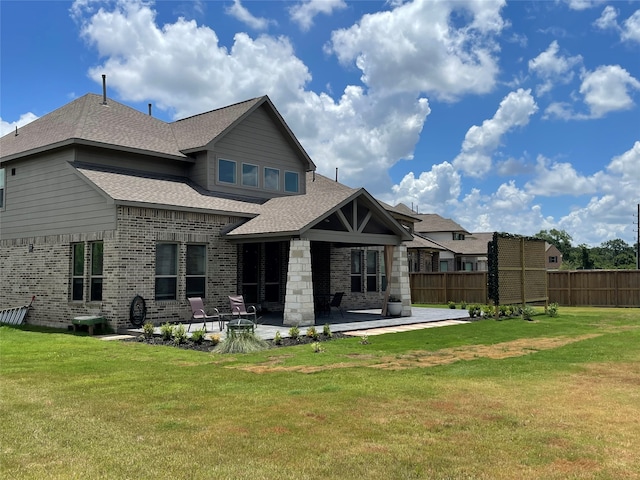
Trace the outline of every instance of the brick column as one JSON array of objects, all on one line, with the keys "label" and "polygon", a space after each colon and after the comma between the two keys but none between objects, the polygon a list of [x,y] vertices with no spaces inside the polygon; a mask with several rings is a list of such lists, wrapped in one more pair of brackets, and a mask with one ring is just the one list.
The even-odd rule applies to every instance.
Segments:
[{"label": "brick column", "polygon": [[295,325],[306,326],[315,324],[311,259],[310,241],[302,239],[292,239],[290,242],[290,250],[287,276],[284,311],[284,325],[294,326]]},{"label": "brick column", "polygon": [[407,247],[403,244],[393,248],[393,261],[391,277],[391,293],[400,297],[402,302],[402,317],[408,317],[412,315],[411,306],[411,297],[408,262]]}]

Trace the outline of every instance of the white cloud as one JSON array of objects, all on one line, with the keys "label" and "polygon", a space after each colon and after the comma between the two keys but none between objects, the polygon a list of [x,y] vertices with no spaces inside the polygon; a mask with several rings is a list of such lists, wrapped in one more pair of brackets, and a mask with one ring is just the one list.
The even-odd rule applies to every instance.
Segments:
[{"label": "white cloud", "polygon": [[553,162],[541,155],[537,159],[535,171],[536,176],[535,179],[525,185],[526,191],[537,196],[558,196],[562,195],[577,196],[588,194],[594,194],[597,190],[597,176],[587,177],[580,175],[570,163]]},{"label": "white cloud", "polygon": [[559,51],[559,46],[558,42],[554,40],[546,50],[533,59],[529,61],[528,65],[530,70],[543,80],[544,84],[537,86],[537,93],[541,95],[550,91],[555,83],[567,84],[573,79],[574,75],[572,69],[582,63],[582,58],[580,55],[569,57],[558,55]]},{"label": "white cloud", "polygon": [[[230,48],[220,45],[216,32],[209,28],[181,18],[161,27],[156,24],[156,15],[150,3],[126,2],[115,5],[111,11],[100,10],[82,19],[82,36],[105,57],[104,63],[89,70],[90,76],[100,82],[100,73],[107,73],[109,89],[116,91],[122,100],[140,102],[154,101],[159,109],[173,112],[174,118],[180,118],[265,94],[270,97],[322,173],[330,175],[339,167],[341,182],[363,185],[362,176],[373,169],[384,172],[398,160],[411,158],[424,123],[430,112],[429,102],[413,93],[389,94],[380,91],[368,92],[360,86],[347,86],[337,102],[326,94],[305,90],[312,77],[307,67],[296,55],[288,38],[263,35],[253,38],[245,33],[237,33]],[[384,175],[366,175],[368,188],[389,189],[390,178]]]},{"label": "white cloud", "polygon": [[227,13],[241,22],[256,30],[263,30],[267,29],[270,23],[274,22],[264,18],[256,17],[245,7],[242,5],[241,0],[233,0],[233,4],[225,9]]},{"label": "white cloud", "polygon": [[636,10],[628,19],[623,22],[623,26],[621,36],[622,40],[627,41],[631,41],[640,42],[640,10]]},{"label": "white cloud", "polygon": [[605,0],[565,0],[568,5],[570,9],[579,11],[588,9],[593,8],[605,2]]},{"label": "white cloud", "polygon": [[509,93],[501,102],[493,118],[484,121],[481,126],[474,125],[468,131],[463,142],[461,152],[453,161],[453,165],[467,175],[474,177],[481,177],[490,171],[492,164],[491,154],[498,148],[503,136],[511,130],[528,124],[530,116],[534,114],[538,108],[530,90],[518,89],[517,91]]},{"label": "white cloud", "polygon": [[608,5],[604,9],[600,17],[593,23],[596,27],[603,30],[612,29],[619,29],[617,22],[618,11],[612,6]]},{"label": "white cloud", "polygon": [[419,207],[419,211],[440,211],[443,207],[457,199],[461,191],[461,179],[459,174],[450,163],[446,162],[438,165],[433,165],[430,171],[421,173],[417,179],[412,171],[404,177],[399,184],[392,186],[393,198],[390,202],[395,204],[403,202],[406,206],[413,204]]},{"label": "white cloud", "polygon": [[633,77],[624,69],[618,65],[599,66],[595,71],[584,74],[580,91],[584,96],[584,101],[588,105],[592,118],[598,118],[603,116],[610,112],[622,110],[627,110],[635,106],[630,95],[630,90],[640,90],[640,82]]},{"label": "white cloud", "polygon": [[11,132],[15,132],[17,126],[19,130],[19,128],[35,120],[39,117],[31,112],[27,112],[29,113],[22,114],[18,120],[13,122],[8,122],[4,120],[0,117],[0,136],[3,136]]},{"label": "white cloud", "polygon": [[582,73],[582,81],[579,91],[583,96],[584,103],[588,109],[588,113],[575,112],[574,105],[567,102],[552,102],[545,111],[544,118],[556,117],[567,120],[573,119],[578,120],[594,119],[603,117],[609,113],[617,111],[629,110],[635,106],[632,96],[633,92],[640,90],[640,81],[631,76],[628,71],[618,65],[604,65],[599,67],[594,71],[586,71]]},{"label": "white cloud", "polygon": [[[500,0],[469,2],[444,2],[424,0],[418,0],[398,6],[393,10],[364,15],[358,24],[346,29],[334,31],[328,51],[333,52],[344,65],[354,63],[362,72],[362,81],[374,90],[384,90],[400,92],[426,92],[446,100],[453,100],[468,93],[486,93],[494,88],[499,70],[496,54],[499,49],[493,38],[500,34],[506,24],[499,13],[505,3]],[[467,23],[456,28],[455,23],[462,19]]]},{"label": "white cloud", "polygon": [[321,13],[329,16],[334,10],[338,10],[346,8],[347,6],[344,0],[307,0],[290,7],[289,12],[292,20],[299,25],[303,31],[308,31],[313,24],[313,20],[315,16]]}]

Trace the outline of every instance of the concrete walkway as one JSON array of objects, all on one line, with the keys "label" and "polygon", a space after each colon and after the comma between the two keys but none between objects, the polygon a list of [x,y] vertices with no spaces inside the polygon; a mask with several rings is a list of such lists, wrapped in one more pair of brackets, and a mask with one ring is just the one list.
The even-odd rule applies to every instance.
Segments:
[{"label": "concrete walkway", "polygon": [[[463,324],[469,323],[469,316],[467,310],[455,309],[433,308],[412,307],[412,317],[400,317],[382,318],[380,309],[366,310],[353,310],[344,312],[344,318],[338,312],[329,317],[317,317],[315,326],[316,330],[321,334],[324,324],[329,323],[332,333],[339,332],[355,336],[372,335],[401,332],[420,329]],[[256,335],[265,340],[272,340],[278,331],[283,338],[289,337],[289,326],[282,325],[282,314],[268,314],[263,316],[256,330]],[[207,322],[206,327],[208,335],[217,333],[224,337],[225,333],[219,330],[218,322]],[[142,328],[133,328],[124,333],[136,335],[142,333]],[[203,328],[203,323],[192,323],[190,329],[191,331]],[[300,334],[304,335],[308,327],[300,326]],[[155,333],[160,335],[160,327],[155,327]]]}]

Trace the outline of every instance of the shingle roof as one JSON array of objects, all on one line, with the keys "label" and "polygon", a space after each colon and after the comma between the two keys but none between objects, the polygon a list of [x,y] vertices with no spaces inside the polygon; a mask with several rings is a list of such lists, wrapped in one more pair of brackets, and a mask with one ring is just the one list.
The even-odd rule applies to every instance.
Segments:
[{"label": "shingle roof", "polygon": [[108,98],[106,106],[101,95],[87,94],[19,129],[17,135],[11,132],[0,139],[0,161],[5,161],[14,157],[72,143],[86,143],[124,150],[149,153],[191,161],[186,152],[201,149],[222,135],[256,108],[265,105],[282,127],[283,132],[299,151],[308,169],[313,170],[315,166],[268,98],[263,96],[207,112],[170,123],[165,122]]},{"label": "shingle roof", "polygon": [[441,250],[445,250],[445,248],[434,242],[429,239],[422,237],[419,235],[413,235],[413,240],[403,244],[408,248],[417,248],[426,249]]},{"label": "shingle roof", "polygon": [[311,224],[360,191],[351,188],[318,174],[307,173],[307,191],[306,195],[291,196],[274,198],[269,200],[261,206],[259,216],[236,228],[227,235],[231,236],[252,235],[266,233],[289,233],[298,232]]},{"label": "shingle roof", "polygon": [[52,112],[18,129],[18,136],[11,132],[0,139],[0,154],[3,158],[65,144],[72,141],[81,141],[128,149],[148,151],[179,157],[186,157],[179,150],[171,126],[167,123],[112,100],[107,100],[107,105],[103,105],[101,95],[87,94]]},{"label": "shingle roof", "polygon": [[168,206],[172,208],[180,208],[206,210],[216,213],[253,217],[260,212],[260,205],[252,202],[242,201],[210,195],[200,191],[185,179],[175,179],[147,176],[122,172],[107,171],[86,167],[88,168],[75,168],[79,173],[110,198],[117,202],[133,204],[142,204],[152,206]]},{"label": "shingle roof", "polygon": [[487,243],[493,239],[493,232],[483,232],[481,233],[473,233],[466,236],[464,240],[450,240],[442,241],[438,240],[437,243],[449,250],[457,254],[464,255],[469,255],[486,256],[488,250]]},{"label": "shingle roof", "polygon": [[458,232],[468,234],[466,230],[458,224],[452,220],[444,218],[436,214],[416,214],[415,216],[423,221],[415,224],[415,231],[422,233],[445,232]]},{"label": "shingle roof", "polygon": [[221,134],[255,106],[263,101],[267,97],[259,97],[249,100],[197,115],[173,122],[171,125],[178,143],[179,150],[187,150],[204,146]]}]

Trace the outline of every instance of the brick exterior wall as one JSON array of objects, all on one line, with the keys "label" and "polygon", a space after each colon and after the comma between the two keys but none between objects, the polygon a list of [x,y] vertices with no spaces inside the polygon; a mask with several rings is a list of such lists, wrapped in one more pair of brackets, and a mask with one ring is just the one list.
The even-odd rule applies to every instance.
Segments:
[{"label": "brick exterior wall", "polygon": [[[3,241],[0,245],[0,277],[1,309],[26,304],[33,294],[37,297],[27,319],[29,323],[62,328],[69,326],[74,316],[100,313],[105,316],[113,330],[129,326],[129,307],[135,295],[141,295],[146,301],[148,321],[157,324],[188,319],[191,314],[186,295],[185,275],[186,263],[186,244],[207,244],[207,277],[205,307],[227,307],[227,296],[237,293],[237,247],[220,237],[220,231],[224,226],[238,222],[240,218],[207,214],[121,206],[117,209],[117,230],[84,234],[26,238]],[[177,300],[155,302],[155,246],[158,241],[178,244],[178,279]],[[102,302],[88,302],[89,289],[90,251],[88,242],[103,241],[104,246]],[[84,301],[71,301],[71,277],[72,243],[85,242]]]}]

